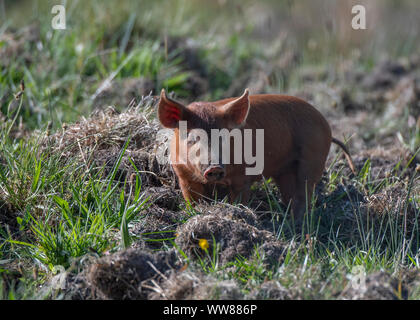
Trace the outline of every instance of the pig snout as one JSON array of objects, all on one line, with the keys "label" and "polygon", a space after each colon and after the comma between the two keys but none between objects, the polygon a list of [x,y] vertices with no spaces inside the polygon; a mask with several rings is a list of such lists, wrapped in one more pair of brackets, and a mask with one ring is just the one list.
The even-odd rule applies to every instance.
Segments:
[{"label": "pig snout", "polygon": [[215,165],[208,167],[204,172],[204,177],[209,181],[214,182],[222,180],[225,176],[225,170],[224,166],[220,165]]}]

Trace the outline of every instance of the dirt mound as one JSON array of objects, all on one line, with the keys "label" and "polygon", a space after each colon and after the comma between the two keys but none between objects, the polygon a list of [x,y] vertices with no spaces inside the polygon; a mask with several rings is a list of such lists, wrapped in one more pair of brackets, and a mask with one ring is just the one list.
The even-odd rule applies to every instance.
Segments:
[{"label": "dirt mound", "polygon": [[122,180],[127,178],[134,179],[133,173],[139,172],[143,187],[152,186],[161,186],[165,184],[175,185],[174,174],[170,166],[165,164],[161,165],[157,160],[159,147],[165,143],[156,141],[156,135],[161,126],[154,117],[156,100],[149,96],[144,98],[137,106],[130,108],[123,113],[117,112],[114,108],[110,107],[105,110],[97,110],[90,118],[82,120],[71,125],[63,125],[63,129],[48,137],[44,143],[44,148],[52,154],[59,154],[63,159],[72,158],[88,167],[95,166],[99,169],[103,167],[105,174],[109,174],[118,160],[125,143],[130,139],[118,169],[116,178]]},{"label": "dirt mound", "polygon": [[[156,283],[165,277],[164,273],[177,268],[177,259],[174,251],[161,252],[154,254],[144,251],[132,249],[128,249],[100,259],[91,264],[89,268],[70,281],[67,291],[73,294],[72,298],[111,299],[146,299],[148,294],[152,291]],[[85,296],[81,297],[79,292],[84,292]]]},{"label": "dirt mound", "polygon": [[206,299],[237,300],[245,298],[237,284],[230,280],[219,280],[211,276],[205,275],[200,271],[192,272],[179,269],[180,265],[174,250],[152,254],[146,251],[129,249],[97,260],[77,275],[69,274],[66,280],[65,299],[141,299],[158,300],[162,299],[177,300],[197,300]]},{"label": "dirt mound", "polygon": [[108,149],[115,146],[122,148],[130,136],[131,138],[129,147],[140,149],[150,147],[154,142],[155,137],[159,127],[158,122],[153,120],[154,116],[154,105],[156,101],[153,97],[145,97],[140,104],[135,107],[130,108],[122,113],[117,112],[113,107],[109,107],[105,110],[96,110],[88,119],[82,118],[82,120],[70,125],[64,124],[62,129],[49,137],[45,143],[46,147],[50,147],[56,152],[61,152],[63,157],[68,157],[76,154],[83,158],[87,159],[92,151]]},{"label": "dirt mound", "polygon": [[162,299],[173,300],[203,300],[207,299],[226,300],[239,300],[244,299],[244,296],[235,282],[230,280],[218,280],[209,276],[206,276],[199,272],[180,272],[176,273],[172,273],[170,277],[163,281],[159,286],[155,292],[150,293],[148,298],[151,300],[158,300]]},{"label": "dirt mound", "polygon": [[[409,181],[406,179],[395,184],[384,188],[378,192],[371,195],[365,196],[364,201],[360,207],[363,221],[369,221],[376,224],[376,230],[381,230],[381,233],[390,238],[397,232],[387,227],[391,222],[398,226],[398,234],[406,239],[410,239],[418,233],[420,220],[420,212],[418,206],[412,198],[414,194],[418,194],[419,190],[418,184],[408,194],[409,186]],[[418,241],[414,240],[412,246],[415,251],[418,246]]]},{"label": "dirt mound", "polygon": [[127,179],[131,185],[137,175],[143,187],[157,187],[169,182],[165,177],[169,175],[171,172],[168,167],[159,166],[155,154],[152,150],[148,151],[136,150],[126,150],[119,164],[118,163],[121,153],[121,149],[117,147],[112,147],[108,149],[98,150],[93,154],[92,161],[96,168],[104,168],[103,173],[107,175],[111,174],[115,166],[118,165],[115,178],[122,182]]},{"label": "dirt mound", "polygon": [[[379,147],[363,151],[352,157],[360,177],[354,178],[344,160],[336,162],[332,167],[331,172],[340,172],[341,180],[334,186],[334,190],[327,190],[332,186],[328,186],[329,178],[324,176],[321,182],[317,187],[317,207],[321,209],[321,221],[326,226],[331,226],[331,222],[341,227],[338,235],[346,241],[357,241],[360,237],[360,228],[366,229],[366,233],[374,224],[374,229],[386,234],[395,232],[388,225],[398,225],[398,232],[402,231],[401,236],[410,237],[413,232],[417,232],[420,217],[417,204],[413,200],[413,196],[419,193],[418,177],[414,176],[416,171],[415,167],[417,161],[409,150],[397,146],[388,150]],[[362,182],[366,187],[362,188],[355,183],[355,179]]]},{"label": "dirt mound", "polygon": [[365,206],[367,210],[376,215],[380,216],[397,211],[401,217],[407,214],[408,222],[409,224],[414,225],[414,219],[419,219],[419,217],[416,217],[414,204],[407,200],[408,192],[407,193],[408,186],[403,182],[399,182],[394,185],[386,187],[379,192],[366,197],[366,201]]},{"label": "dirt mound", "polygon": [[360,288],[356,289],[350,286],[342,292],[340,298],[347,300],[391,300],[406,299],[408,295],[408,291],[402,283],[393,278],[384,272],[379,272],[367,276],[366,278],[365,287],[361,286]]},{"label": "dirt mound", "polygon": [[420,292],[420,272],[418,269],[414,269],[404,268],[398,275],[398,279],[400,279],[402,284],[402,287],[406,288],[408,292],[410,297],[417,297]]},{"label": "dirt mound", "polygon": [[[257,228],[245,222],[242,214],[244,214],[246,219],[250,219],[254,221],[246,211],[236,210],[232,210],[231,205],[224,208],[218,207],[213,211],[211,206],[209,206],[206,214],[196,215],[178,228],[176,242],[180,249],[193,259],[204,256],[204,248],[208,246],[207,250],[210,254],[215,250],[219,250],[219,262],[225,263],[233,260],[238,257],[250,258],[258,247],[265,253],[266,262],[275,264],[281,260],[285,249],[283,244],[275,239],[272,233]],[[217,244],[218,248],[213,248],[214,241]]]},{"label": "dirt mound", "polygon": [[278,281],[270,280],[272,281],[267,281],[262,284],[257,288],[253,290],[247,295],[247,299],[264,300],[283,300],[290,299],[289,295],[288,290],[283,287]]},{"label": "dirt mound", "polygon": [[[406,209],[409,217],[415,219],[415,211],[414,204],[407,200],[407,192],[409,188],[410,181],[416,173],[418,161],[408,149],[397,146],[386,150],[381,147],[365,150],[353,157],[355,165],[360,173],[364,166],[369,165],[369,176],[367,176],[372,182],[378,184],[386,178],[388,182],[384,188],[377,188],[376,192],[364,196],[364,201],[360,206],[379,216],[399,208],[401,213]],[[411,188],[411,194],[419,193],[418,186],[415,179]],[[346,166],[343,169],[344,176],[348,176],[350,171]],[[340,165],[337,162],[336,166]]]},{"label": "dirt mound", "polygon": [[181,199],[183,199],[180,190],[175,190],[169,187],[151,187],[146,189],[144,193],[144,197],[150,197],[151,202],[152,202],[159,207],[165,209],[176,211],[178,211],[182,201]]},{"label": "dirt mound", "polygon": [[[359,174],[364,166],[368,166],[370,179],[378,181],[385,178],[394,179],[398,176],[398,179],[410,178],[415,172],[417,166],[420,162],[420,158],[416,157],[410,150],[401,146],[396,146],[386,149],[378,145],[377,147],[364,150],[357,153],[352,156],[356,169]],[[339,171],[346,177],[352,177],[351,171],[345,159],[341,159],[333,165],[332,169]]]}]

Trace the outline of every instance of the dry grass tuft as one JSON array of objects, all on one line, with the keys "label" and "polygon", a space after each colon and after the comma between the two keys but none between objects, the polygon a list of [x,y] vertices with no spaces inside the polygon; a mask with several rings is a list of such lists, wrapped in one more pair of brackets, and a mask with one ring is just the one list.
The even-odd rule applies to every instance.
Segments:
[{"label": "dry grass tuft", "polygon": [[218,245],[219,261],[223,264],[234,260],[238,257],[250,258],[255,251],[255,249],[260,247],[265,254],[266,262],[275,264],[281,260],[285,250],[284,244],[274,238],[273,234],[265,230],[261,230],[245,221],[255,224],[253,215],[246,211],[242,211],[237,208],[216,206],[215,210],[209,205],[206,213],[192,217],[184,224],[177,229],[177,233],[176,244],[191,258],[204,257],[204,250],[200,248],[199,243],[200,239],[205,239],[209,243],[209,247],[208,251],[217,250],[213,246],[214,240]]},{"label": "dry grass tuft", "polygon": [[130,140],[119,168],[120,178],[132,177],[136,171],[131,162],[132,161],[141,174],[142,186],[161,186],[165,184],[175,185],[174,173],[169,165],[162,165],[158,163],[157,158],[158,147],[164,142],[156,142],[156,134],[161,127],[154,116],[156,99],[151,96],[147,96],[136,106],[131,106],[124,113],[119,113],[112,107],[94,112],[90,118],[79,121],[71,125],[64,124],[62,130],[46,138],[44,145],[52,153],[59,154],[63,159],[72,158],[89,168],[93,165],[97,167],[104,167],[105,173],[109,173],[118,159],[121,151],[128,139]]},{"label": "dry grass tuft", "polygon": [[148,298],[151,300],[159,300],[163,299],[168,300],[204,300],[208,299],[227,300],[239,300],[244,299],[244,296],[235,282],[231,280],[218,281],[210,276],[206,276],[199,272],[186,272],[172,273],[170,277],[163,281],[160,285],[156,287],[155,291],[150,294]]},{"label": "dry grass tuft", "polygon": [[[87,292],[91,298],[112,299],[146,299],[148,294],[152,291],[156,284],[164,278],[167,271],[177,268],[177,259],[174,251],[161,252],[154,254],[129,248],[128,250],[117,252],[112,255],[104,257],[91,264],[89,268],[82,273],[78,275],[79,279],[72,284],[77,287],[76,293],[80,291],[80,287],[84,287],[89,289]],[[71,284],[68,291],[71,291]],[[84,297],[85,299],[90,297]]]},{"label": "dry grass tuft", "polygon": [[408,294],[407,289],[401,282],[393,278],[384,272],[377,272],[366,277],[365,286],[361,286],[360,288],[354,288],[350,285],[341,293],[340,298],[347,300],[391,300],[406,299]]}]

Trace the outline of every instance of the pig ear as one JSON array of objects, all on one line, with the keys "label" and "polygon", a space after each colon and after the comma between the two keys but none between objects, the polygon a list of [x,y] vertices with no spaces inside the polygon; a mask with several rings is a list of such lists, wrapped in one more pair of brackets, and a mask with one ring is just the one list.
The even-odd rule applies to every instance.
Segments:
[{"label": "pig ear", "polygon": [[249,95],[249,90],[246,88],[242,96],[230,102],[223,107],[223,112],[225,118],[232,127],[238,127],[242,126],[245,122],[247,118],[249,111],[250,106]]},{"label": "pig ear", "polygon": [[178,122],[185,117],[184,112],[185,114],[185,107],[179,103],[167,97],[164,89],[162,89],[159,102],[158,109],[158,118],[162,125],[167,128],[174,128],[178,126]]}]

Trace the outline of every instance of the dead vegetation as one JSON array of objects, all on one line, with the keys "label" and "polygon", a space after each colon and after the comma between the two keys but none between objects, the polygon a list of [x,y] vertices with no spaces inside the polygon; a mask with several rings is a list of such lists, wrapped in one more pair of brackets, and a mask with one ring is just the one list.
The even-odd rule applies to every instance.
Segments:
[{"label": "dead vegetation", "polygon": [[349,283],[348,288],[344,290],[340,296],[341,299],[352,300],[395,300],[406,299],[408,294],[407,289],[401,282],[394,278],[383,272],[379,272],[367,276],[365,280],[364,284],[357,288],[353,288]]},{"label": "dead vegetation", "polygon": [[[234,208],[215,206],[217,208],[207,207],[204,214],[196,215],[180,226],[177,231],[177,236],[175,241],[182,251],[192,258],[203,257],[206,250],[212,254],[213,250],[216,250],[220,263],[224,264],[231,261],[238,257],[247,259],[251,257],[257,249],[261,250],[261,255],[265,256],[266,263],[275,265],[280,263],[286,248],[281,242],[276,240],[272,233],[259,229],[251,224],[253,218],[251,213]],[[204,249],[199,245],[200,241],[206,240],[208,244],[208,248]],[[219,247],[213,247],[215,243]]]},{"label": "dead vegetation", "polygon": [[157,287],[155,291],[149,294],[148,298],[151,300],[203,300],[207,299],[226,300],[241,300],[245,298],[238,285],[238,284],[231,280],[219,280],[203,274],[199,272],[186,272],[174,272]]},{"label": "dead vegetation", "polygon": [[68,279],[66,288],[67,298],[78,299],[93,299],[97,298],[104,299],[145,299],[154,289],[161,280],[166,278],[165,273],[170,270],[176,269],[178,264],[174,250],[153,254],[146,251],[142,251],[134,249],[129,249],[104,257],[93,262],[81,273],[74,277]]},{"label": "dead vegetation", "polygon": [[151,95],[142,99],[140,104],[131,107],[126,111],[122,113],[117,112],[113,107],[109,107],[105,110],[98,109],[91,117],[70,125],[64,124],[62,129],[45,139],[44,146],[50,153],[59,154],[64,159],[75,157],[87,169],[94,165],[98,168],[104,168],[104,173],[109,174],[119,158],[121,151],[126,143],[128,144],[120,164],[117,175],[122,180],[132,177],[133,174],[139,174],[144,186],[154,186],[171,185],[175,183],[174,174],[169,166],[160,165],[157,159],[157,151],[159,147],[156,140],[156,135],[159,129],[159,125],[154,117],[154,99]]}]

